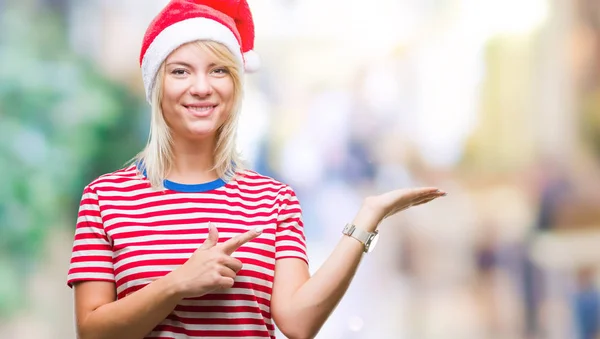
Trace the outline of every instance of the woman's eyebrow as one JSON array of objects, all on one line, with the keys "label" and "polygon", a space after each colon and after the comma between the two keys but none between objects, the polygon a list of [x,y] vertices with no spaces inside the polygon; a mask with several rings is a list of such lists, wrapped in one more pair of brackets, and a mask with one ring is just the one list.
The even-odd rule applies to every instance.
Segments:
[{"label": "woman's eyebrow", "polygon": [[[173,65],[177,65],[189,68],[194,68],[192,65],[186,62],[182,61],[172,61],[165,64],[168,66]],[[208,65],[208,68],[211,68],[217,66],[218,64],[214,62],[213,62]]]},{"label": "woman's eyebrow", "polygon": [[178,65],[183,66],[189,68],[193,68],[191,64],[181,61],[172,61],[167,63],[167,66],[174,65]]}]

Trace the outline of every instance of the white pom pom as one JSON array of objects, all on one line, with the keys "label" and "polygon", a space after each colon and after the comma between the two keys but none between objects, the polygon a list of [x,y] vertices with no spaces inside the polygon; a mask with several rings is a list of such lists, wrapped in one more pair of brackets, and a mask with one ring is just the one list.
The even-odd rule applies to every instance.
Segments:
[{"label": "white pom pom", "polygon": [[258,71],[260,68],[260,58],[258,54],[253,50],[251,50],[245,53],[244,52],[245,67],[244,67],[246,72],[251,73]]}]

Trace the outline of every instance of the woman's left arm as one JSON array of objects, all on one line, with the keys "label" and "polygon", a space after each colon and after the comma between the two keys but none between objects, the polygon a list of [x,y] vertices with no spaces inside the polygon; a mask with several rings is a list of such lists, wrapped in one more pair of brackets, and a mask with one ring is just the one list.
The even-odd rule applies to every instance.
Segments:
[{"label": "woman's left arm", "polygon": [[[273,318],[279,329],[290,339],[314,338],[347,290],[355,274],[364,253],[364,245],[355,239],[348,236],[343,236],[332,253],[312,277],[309,273],[308,266],[303,260],[294,258],[286,258],[277,260],[275,268],[275,275],[271,303],[271,310]],[[422,188],[418,189],[393,191],[377,196],[367,198],[352,222],[357,227],[369,232],[375,231],[378,225],[383,219],[409,207],[425,203],[446,194],[434,188]]]}]

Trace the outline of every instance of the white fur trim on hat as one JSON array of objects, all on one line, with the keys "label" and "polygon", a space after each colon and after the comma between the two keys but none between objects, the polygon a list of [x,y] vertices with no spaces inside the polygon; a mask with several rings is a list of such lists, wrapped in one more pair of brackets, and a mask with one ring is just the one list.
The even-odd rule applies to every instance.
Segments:
[{"label": "white fur trim on hat", "polygon": [[146,98],[150,104],[157,72],[161,65],[171,52],[186,43],[198,40],[212,40],[223,44],[230,50],[241,65],[243,64],[243,60],[239,44],[234,34],[229,28],[218,22],[207,18],[199,18],[201,17],[184,20],[176,23],[164,29],[154,40],[147,49],[142,61],[142,75],[146,94]]}]

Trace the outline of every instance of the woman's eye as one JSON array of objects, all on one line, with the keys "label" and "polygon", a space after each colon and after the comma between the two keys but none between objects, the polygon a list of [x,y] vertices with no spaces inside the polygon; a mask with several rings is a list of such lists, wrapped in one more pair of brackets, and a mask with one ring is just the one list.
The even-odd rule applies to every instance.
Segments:
[{"label": "woman's eye", "polygon": [[213,70],[213,73],[220,74],[228,74],[228,72],[226,68],[218,68]]},{"label": "woman's eye", "polygon": [[171,74],[176,75],[185,75],[186,71],[183,69],[174,69],[171,73]]}]

